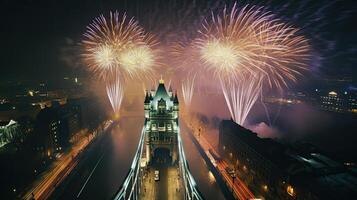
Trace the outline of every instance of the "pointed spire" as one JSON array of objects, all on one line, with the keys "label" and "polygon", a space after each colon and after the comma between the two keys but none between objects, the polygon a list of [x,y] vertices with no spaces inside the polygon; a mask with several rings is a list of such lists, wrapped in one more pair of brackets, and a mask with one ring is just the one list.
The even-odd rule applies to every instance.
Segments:
[{"label": "pointed spire", "polygon": [[174,102],[175,103],[179,104],[177,103],[179,103],[177,93],[177,91],[175,91]]},{"label": "pointed spire", "polygon": [[148,91],[146,91],[145,99],[144,103],[150,103],[150,99]]},{"label": "pointed spire", "polygon": [[161,74],[161,77],[159,81],[159,84],[164,84],[164,81]]}]

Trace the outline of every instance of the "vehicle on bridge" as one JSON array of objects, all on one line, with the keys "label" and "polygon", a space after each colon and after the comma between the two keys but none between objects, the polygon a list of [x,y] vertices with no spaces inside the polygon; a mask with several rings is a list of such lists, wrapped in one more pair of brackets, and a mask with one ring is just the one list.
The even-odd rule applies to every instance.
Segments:
[{"label": "vehicle on bridge", "polygon": [[159,181],[160,179],[159,170],[155,170],[155,175],[154,179],[155,181]]}]

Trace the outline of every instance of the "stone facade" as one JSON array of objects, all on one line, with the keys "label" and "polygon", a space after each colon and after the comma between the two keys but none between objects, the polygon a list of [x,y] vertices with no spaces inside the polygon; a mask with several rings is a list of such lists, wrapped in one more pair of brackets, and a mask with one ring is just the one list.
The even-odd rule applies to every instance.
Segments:
[{"label": "stone facade", "polygon": [[145,98],[144,105],[146,125],[146,136],[145,140],[146,144],[146,157],[148,164],[155,155],[155,150],[161,148],[168,149],[170,152],[170,156],[173,164],[177,161],[178,157],[177,136],[179,127],[178,122],[179,103],[178,101],[177,94],[173,94],[172,90],[168,91],[166,89],[163,80],[160,80],[159,85],[156,91],[147,92]]}]

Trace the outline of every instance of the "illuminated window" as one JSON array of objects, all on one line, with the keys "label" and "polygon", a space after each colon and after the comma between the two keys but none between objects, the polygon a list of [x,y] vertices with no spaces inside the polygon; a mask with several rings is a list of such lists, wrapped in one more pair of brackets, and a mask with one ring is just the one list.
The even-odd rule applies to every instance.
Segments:
[{"label": "illuminated window", "polygon": [[152,124],[152,130],[156,130],[156,124]]}]

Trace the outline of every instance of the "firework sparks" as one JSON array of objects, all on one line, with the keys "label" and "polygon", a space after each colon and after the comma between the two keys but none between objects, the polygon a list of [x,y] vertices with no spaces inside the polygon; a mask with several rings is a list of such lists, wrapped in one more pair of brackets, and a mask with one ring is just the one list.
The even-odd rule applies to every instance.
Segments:
[{"label": "firework sparks", "polygon": [[242,79],[236,82],[225,82],[224,80],[220,80],[223,93],[230,113],[233,120],[239,124],[243,126],[249,113],[249,112],[257,100],[259,96],[260,92],[262,88],[262,77],[255,77],[248,75]]},{"label": "firework sparks", "polygon": [[110,12],[109,18],[107,18],[102,15],[94,19],[92,23],[87,27],[82,44],[84,48],[83,57],[90,70],[94,72],[105,80],[112,76],[120,75],[122,80],[124,80],[129,77],[144,75],[145,76],[150,73],[156,61],[156,51],[154,48],[157,44],[156,40],[154,40],[152,36],[144,32],[143,28],[140,27],[134,18],[128,19],[125,14],[121,16],[118,12]]},{"label": "firework sparks", "polygon": [[100,68],[104,69],[108,69],[112,68],[115,64],[116,60],[115,59],[115,53],[112,48],[108,45],[100,45],[102,46],[98,46],[96,50],[94,52],[94,57],[95,63],[97,63]]},{"label": "firework sparks", "polygon": [[[152,66],[154,65],[155,61],[155,56],[153,52],[151,51],[149,47],[143,46],[139,46],[141,47],[137,47],[131,48],[123,52],[119,57],[120,63],[123,67],[123,68],[127,69],[129,74],[132,76],[136,73],[142,71],[143,71],[147,72],[152,70]],[[135,75],[139,75],[141,73],[139,73]]]},{"label": "firework sparks", "polygon": [[184,101],[185,104],[187,108],[189,108],[191,104],[192,99],[194,90],[194,86],[196,75],[196,73],[193,77],[189,77],[185,79],[182,83],[181,90],[182,88],[182,94]]},{"label": "firework sparks", "polygon": [[233,45],[226,43],[222,43],[216,40],[214,41],[209,41],[201,48],[202,59],[211,65],[208,66],[214,66],[219,70],[223,70],[215,73],[223,74],[221,73],[226,73],[235,69],[236,66],[239,65],[239,56]]},{"label": "firework sparks", "polygon": [[182,96],[187,109],[191,108],[190,107],[194,92],[196,78],[197,74],[201,74],[201,66],[200,68],[201,63],[197,60],[198,54],[197,48],[192,41],[190,42],[178,42],[171,46],[171,50],[170,52],[174,62],[173,62],[177,67],[177,72],[181,72],[186,78],[181,81],[181,86]]},{"label": "firework sparks", "polygon": [[199,49],[201,58],[208,70],[212,70],[219,77],[227,77],[235,79],[242,73],[248,72],[254,75],[261,73],[271,86],[281,88],[288,85],[287,80],[296,81],[296,76],[300,74],[303,70],[307,70],[306,61],[309,57],[309,46],[306,39],[298,34],[299,29],[293,27],[278,21],[273,15],[265,11],[260,7],[250,7],[246,6],[240,9],[235,4],[229,13],[225,8],[223,13],[205,21],[200,32],[201,36],[196,42]]},{"label": "firework sparks", "polygon": [[125,14],[121,16],[118,12],[110,12],[108,19],[102,15],[94,19],[92,23],[87,28],[82,43],[84,51],[83,56],[84,60],[91,70],[106,82],[106,91],[114,112],[118,116],[119,111],[123,97],[124,90],[123,85],[128,78],[139,78],[150,77],[152,73],[153,67],[156,63],[156,56],[157,52],[154,48],[157,44],[155,39],[150,35],[144,32],[143,28],[140,27],[134,18],[128,19]]},{"label": "firework sparks", "polygon": [[118,79],[113,82],[108,84],[107,83],[106,90],[107,94],[113,110],[115,114],[115,116],[119,116],[119,113],[123,98],[124,94],[124,88],[122,84],[120,83],[119,79]]},{"label": "firework sparks", "polygon": [[224,96],[232,118],[238,123],[243,125],[250,110],[258,98],[261,92],[263,83],[266,82],[271,86],[281,90],[288,85],[288,81],[297,81],[297,77],[302,71],[307,70],[306,62],[309,58],[309,46],[306,39],[298,34],[299,30],[280,21],[272,14],[265,11],[262,7],[248,6],[239,9],[236,2],[230,11],[226,7],[222,13],[205,20],[200,31],[199,29],[200,36],[195,42],[205,68],[213,73],[220,80]]}]

